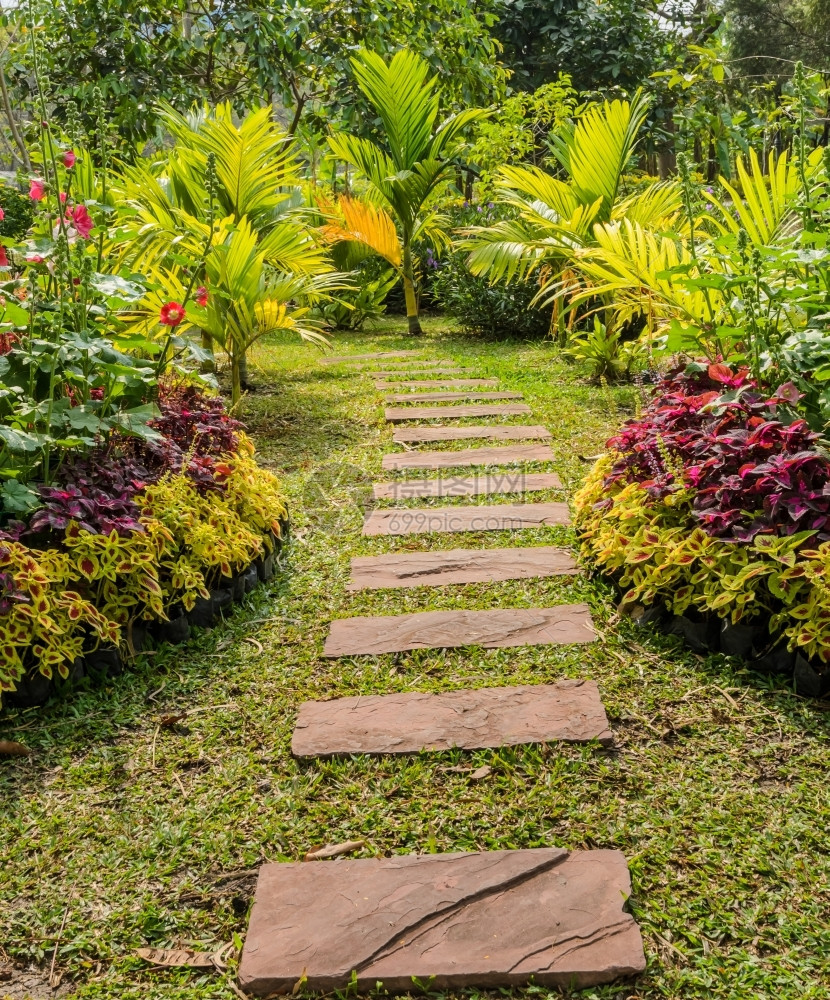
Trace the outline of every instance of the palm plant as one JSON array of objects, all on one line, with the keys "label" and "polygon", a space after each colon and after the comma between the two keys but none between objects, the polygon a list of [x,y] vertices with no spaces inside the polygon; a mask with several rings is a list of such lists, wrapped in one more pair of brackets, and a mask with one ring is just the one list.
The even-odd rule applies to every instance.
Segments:
[{"label": "palm plant", "polygon": [[354,230],[349,238],[359,241],[389,235],[386,219],[394,219],[400,244],[400,269],[403,281],[410,334],[421,334],[412,251],[413,243],[420,237],[435,232],[437,218],[434,203],[463,147],[461,133],[471,122],[489,113],[480,109],[466,109],[438,123],[439,103],[435,77],[430,77],[428,63],[414,53],[402,49],[387,63],[376,53],[363,51],[351,61],[358,85],[378,114],[382,124],[383,138],[375,140],[345,133],[329,136],[329,144],[336,157],[352,165],[369,182],[371,198],[385,210],[373,219],[379,228],[370,232]]},{"label": "palm plant", "polygon": [[[181,295],[194,284],[187,272],[199,267],[197,282],[210,286],[208,310],[192,311],[178,329],[181,334],[198,326],[206,348],[215,342],[229,354],[235,401],[247,381],[247,348],[268,329],[295,329],[301,335],[321,336],[306,320],[307,305],[335,288],[332,262],[299,205],[300,165],[292,153],[287,135],[271,120],[269,108],[258,109],[235,125],[229,103],[184,116],[165,104],[161,109],[162,120],[177,142],[162,160],[126,166],[121,176],[122,224],[113,240],[111,259],[114,269],[127,265],[150,276],[157,288],[131,309],[132,332],[151,330],[157,323],[160,305],[174,294]],[[236,266],[241,259],[250,262],[249,282]],[[226,313],[227,328],[213,320]],[[263,309],[255,309],[255,296],[260,295]],[[239,295],[237,312],[232,304]]]},{"label": "palm plant", "polygon": [[638,133],[646,117],[648,101],[640,94],[632,101],[607,101],[590,107],[575,124],[552,138],[554,155],[565,176],[556,177],[538,166],[503,166],[497,184],[501,199],[515,211],[515,217],[486,228],[472,228],[462,246],[471,251],[467,262],[473,274],[489,276],[492,281],[526,280],[532,273],[540,273],[540,303],[564,295],[581,276],[577,265],[580,252],[596,243],[596,227],[626,218],[648,228],[659,228],[676,219],[682,204],[682,191],[675,182],[656,182],[637,194],[620,197],[621,179],[636,146]]}]

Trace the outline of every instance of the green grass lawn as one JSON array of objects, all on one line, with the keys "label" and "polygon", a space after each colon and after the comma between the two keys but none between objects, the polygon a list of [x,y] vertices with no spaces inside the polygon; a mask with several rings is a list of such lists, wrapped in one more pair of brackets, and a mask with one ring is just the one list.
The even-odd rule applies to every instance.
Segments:
[{"label": "green grass lawn", "polygon": [[[345,590],[350,556],[408,549],[574,543],[569,529],[390,539],[361,539],[362,503],[369,483],[408,475],[380,472],[381,455],[393,449],[378,393],[367,375],[317,364],[316,348],[276,339],[256,350],[251,373],[259,388],[243,405],[262,462],[282,475],[294,522],[279,576],[222,625],[180,647],[160,649],[106,687],[77,690],[59,704],[0,716],[0,736],[25,742],[34,752],[30,758],[0,759],[0,955],[49,967],[57,943],[56,967],[79,996],[98,1000],[232,998],[232,973],[157,972],[130,955],[136,947],[192,946],[209,951],[244,934],[255,869],[262,862],[298,860],[316,844],[364,839],[374,854],[563,846],[619,848],[629,858],[634,888],[631,906],[644,934],[650,967],[637,984],[584,991],[585,998],[756,998],[826,1000],[830,978],[830,792],[828,788],[828,705],[807,701],[721,656],[699,657],[670,640],[616,619],[611,588],[586,577],[350,594]],[[615,733],[615,750],[552,745],[297,764],[288,750],[296,708],[302,700],[362,693],[547,682],[566,677],[596,678]],[[453,359],[524,394],[534,413],[513,423],[545,423],[554,434],[555,468],[571,492],[589,467],[577,456],[592,456],[635,405],[635,391],[593,388],[547,344],[497,343],[460,335],[440,320],[427,320],[424,346],[431,357]],[[491,608],[588,601],[601,638],[592,646],[432,651],[328,661],[319,654],[332,617],[455,608]],[[402,322],[392,321],[374,332],[338,337],[335,352],[412,348]],[[460,762],[493,768],[482,782],[447,768]],[[166,717],[189,712],[178,729],[162,724]],[[527,500],[562,499],[565,493],[529,494]]]}]

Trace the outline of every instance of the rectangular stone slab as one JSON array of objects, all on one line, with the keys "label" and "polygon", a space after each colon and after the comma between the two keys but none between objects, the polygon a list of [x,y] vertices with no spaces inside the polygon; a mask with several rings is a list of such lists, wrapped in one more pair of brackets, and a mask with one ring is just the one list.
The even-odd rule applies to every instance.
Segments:
[{"label": "rectangular stone slab", "polygon": [[500,440],[529,440],[534,439],[545,440],[553,438],[551,432],[541,425],[476,425],[472,426],[431,426],[404,428],[396,428],[393,432],[394,443],[411,444],[445,441],[474,439],[478,438]]},{"label": "rectangular stone slab", "polygon": [[268,864],[261,867],[238,975],[241,989],[257,996],[291,991],[302,979],[304,990],[328,992],[349,987],[354,972],[358,994],[372,992],[379,980],[393,994],[413,991],[413,977],[428,983],[430,990],[518,987],[532,980],[542,987],[585,988],[636,975],[646,968],[642,939],[634,918],[622,909],[632,889],[627,864],[622,852],[607,850],[569,852],[558,847],[520,850]]},{"label": "rectangular stone slab", "polygon": [[423,750],[475,749],[557,741],[613,743],[613,739],[595,681],[565,680],[553,685],[524,686],[459,690],[436,694],[412,692],[342,698],[328,701],[304,702],[300,707],[292,739],[292,753],[298,757],[329,757],[353,753],[388,754],[416,753]]},{"label": "rectangular stone slab", "polygon": [[498,465],[525,462],[544,462],[553,460],[554,454],[549,445],[512,445],[500,447],[487,447],[457,450],[395,453],[384,455],[382,459],[382,470],[396,470],[412,468],[429,469],[437,469],[476,465]]},{"label": "rectangular stone slab", "polygon": [[397,393],[386,397],[387,402],[430,402],[453,401],[463,399],[498,400],[507,399],[522,399],[522,394],[514,391],[490,392],[463,391],[461,392],[444,392],[422,393],[418,392],[406,393]]},{"label": "rectangular stone slab", "polygon": [[343,356],[337,356],[327,357],[319,359],[319,364],[328,365],[377,360],[375,359],[398,358],[413,356],[416,357],[423,354],[423,350],[400,350],[370,353],[364,354],[354,354]]},{"label": "rectangular stone slab", "polygon": [[367,373],[374,378],[398,381],[409,378],[413,376],[420,377],[432,376],[436,377],[450,375],[462,374],[470,369],[460,367],[444,367],[446,368],[417,369],[405,368],[397,370],[381,371],[372,371]]},{"label": "rectangular stone slab", "polygon": [[521,403],[498,406],[478,405],[431,407],[386,407],[385,412],[385,418],[387,422],[395,423],[410,420],[447,419],[473,417],[493,417],[527,415],[531,414],[531,408],[526,404]]},{"label": "rectangular stone slab", "polygon": [[378,655],[417,649],[439,649],[473,645],[488,648],[503,648],[520,646],[588,643],[596,638],[587,604],[526,609],[508,608],[479,611],[458,610],[422,612],[390,616],[356,617],[332,621],[324,649],[324,656]]},{"label": "rectangular stone slab", "polygon": [[447,476],[430,479],[408,480],[373,484],[373,495],[375,499],[401,500],[428,497],[445,497],[493,494],[521,493],[564,488],[556,473],[526,473],[520,470],[508,470],[499,473]]},{"label": "rectangular stone slab", "polygon": [[570,515],[567,503],[548,502],[524,504],[496,504],[477,506],[457,506],[442,508],[433,507],[384,509],[371,511],[365,518],[362,532],[363,536],[397,536],[415,534],[502,530],[520,530],[528,528],[570,524]]},{"label": "rectangular stone slab", "polygon": [[439,551],[392,553],[377,556],[353,557],[351,561],[351,579],[347,589],[353,591],[364,589],[401,588],[479,582],[486,582],[577,574],[578,569],[572,554],[566,550],[554,547],[540,546],[534,547],[499,549],[462,549]]},{"label": "rectangular stone slab", "polygon": [[[457,362],[452,359],[431,359],[411,358],[407,360],[391,360],[387,363],[378,360],[363,363],[358,366],[360,370],[364,370],[366,375],[374,377],[382,377],[387,374],[391,377],[399,375],[403,377],[407,377],[416,370],[427,368],[435,370],[457,366]],[[374,370],[375,366],[382,364],[390,369],[387,373]]]},{"label": "rectangular stone slab", "polygon": [[385,390],[398,388],[405,389],[413,389],[430,388],[439,385],[445,385],[451,387],[477,387],[494,386],[498,385],[498,380],[491,378],[472,378],[450,379],[437,378],[432,380],[400,381],[375,381],[375,388],[379,390]]}]

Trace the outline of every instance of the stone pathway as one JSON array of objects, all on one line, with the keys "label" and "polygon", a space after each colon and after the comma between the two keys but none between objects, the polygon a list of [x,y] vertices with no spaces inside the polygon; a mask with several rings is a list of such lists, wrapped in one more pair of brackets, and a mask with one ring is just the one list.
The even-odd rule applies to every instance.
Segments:
[{"label": "stone pathway", "polygon": [[412,452],[384,455],[382,461],[382,469],[387,470],[414,468],[435,470],[474,465],[503,465],[534,462],[551,462],[555,456],[548,445],[514,445],[501,447],[487,447],[464,450],[446,451]]},{"label": "stone pathway", "polygon": [[398,553],[391,553],[377,556],[355,557],[351,558],[351,577],[347,590],[396,588],[500,581],[576,574],[578,569],[572,553],[565,549],[543,546],[525,548],[512,547],[507,549],[463,549]]},{"label": "stone pathway", "polygon": [[412,753],[428,750],[491,748],[535,742],[599,742],[609,747],[613,739],[595,682],[566,680],[556,684],[453,691],[437,694],[409,692],[377,696],[361,696],[321,702],[305,702],[300,708],[292,742],[292,753],[298,757],[326,757],[356,753]]},{"label": "stone pathway", "polygon": [[385,412],[385,418],[387,422],[394,423],[417,419],[421,420],[438,419],[450,419],[458,417],[495,417],[525,415],[531,414],[531,408],[525,404],[511,404],[499,406],[493,406],[472,404],[467,406],[423,407],[410,406],[406,407],[386,407]]},{"label": "stone pathway", "polygon": [[522,393],[511,391],[495,392],[462,391],[458,392],[448,391],[446,392],[426,392],[396,393],[386,397],[387,402],[403,402],[407,403],[424,402],[448,402],[465,399],[482,400],[522,399]]},{"label": "stone pathway", "polygon": [[[379,390],[398,389],[410,389],[433,388],[437,385],[462,388],[494,386],[498,384],[496,379],[486,378],[475,378],[447,379],[440,378],[433,380],[403,381],[399,382],[382,380],[374,382],[374,387]],[[400,399],[407,400],[412,396],[401,395]]]},{"label": "stone pathway", "polygon": [[475,425],[453,427],[437,426],[398,428],[393,429],[393,443],[411,444],[483,438],[502,440],[528,440],[533,439],[544,440],[551,439],[552,435],[548,429],[540,425]]},{"label": "stone pathway", "polygon": [[[381,982],[390,993],[410,992],[414,979],[428,981],[432,990],[511,987],[529,983],[571,989],[603,984],[644,971],[645,960],[639,928],[622,906],[631,889],[626,860],[618,851],[539,849],[264,865],[261,870],[239,972],[240,987],[257,995],[291,991],[300,981],[307,990],[332,992],[354,983],[361,993]],[[358,753],[397,754],[562,741],[612,743],[612,736],[595,682],[566,679],[555,684],[358,696],[301,705],[291,747],[298,758],[320,758]],[[337,657],[471,646],[487,648],[596,641],[587,605],[440,611],[332,620],[323,655]],[[352,558],[349,591],[438,586],[577,574],[578,568],[570,550],[548,546],[398,552]],[[570,523],[567,503],[544,502],[371,510],[366,516],[362,534],[392,536],[439,532],[506,530]],[[415,402],[521,399],[520,392],[477,392],[493,378],[402,382],[414,370],[383,371],[375,388],[420,389],[442,384],[467,391],[397,393],[387,399],[410,405],[384,410],[387,422],[530,414],[527,404],[418,407]],[[373,498],[394,500],[529,492],[562,487],[555,473],[510,472],[374,484]],[[551,461],[554,454],[546,444],[439,451],[411,451],[383,456],[383,469],[441,469]],[[394,442],[403,445],[474,438],[513,440],[551,438],[542,426],[425,426],[395,431]],[[323,359],[323,364],[370,363],[417,354],[421,351],[395,351]],[[457,371],[454,361],[402,361],[433,377]]]},{"label": "stone pathway", "polygon": [[371,511],[366,517],[362,532],[363,536],[394,535],[502,530],[518,530],[528,528],[570,524],[569,506],[565,503],[550,502],[526,504],[505,504],[481,506],[456,506],[444,508],[429,507],[420,509],[402,508],[383,509]]},{"label": "stone pathway", "polygon": [[379,981],[392,993],[412,993],[414,976],[434,990],[521,986],[533,979],[538,986],[578,988],[606,983],[641,972],[645,966],[641,936],[633,919],[622,907],[632,888],[624,856],[614,850],[568,851],[556,848],[263,865],[238,976],[242,989],[262,996],[291,992],[300,981],[306,990],[330,992],[348,987],[354,971],[358,993],[372,992]]},{"label": "stone pathway", "polygon": [[433,497],[451,497],[494,494],[536,492],[551,489],[562,489],[562,483],[556,473],[527,473],[514,470],[502,473],[414,480],[380,483],[373,485],[373,498],[398,500]]},{"label": "stone pathway", "polygon": [[380,617],[356,617],[332,621],[324,649],[325,656],[372,655],[418,649],[438,649],[471,646],[489,648],[593,642],[596,638],[587,604],[559,605],[548,608],[517,608],[486,610],[432,611]]}]

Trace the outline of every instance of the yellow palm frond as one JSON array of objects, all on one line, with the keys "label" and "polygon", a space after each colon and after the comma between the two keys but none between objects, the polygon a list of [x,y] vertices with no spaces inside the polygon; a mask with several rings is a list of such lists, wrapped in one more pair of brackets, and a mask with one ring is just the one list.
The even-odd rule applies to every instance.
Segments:
[{"label": "yellow palm frond", "polygon": [[323,239],[330,244],[344,241],[357,242],[366,246],[384,258],[394,267],[400,268],[402,263],[401,243],[394,222],[389,214],[382,207],[354,198],[344,197],[339,200],[337,208],[343,223],[332,222],[322,227],[320,231]]}]

